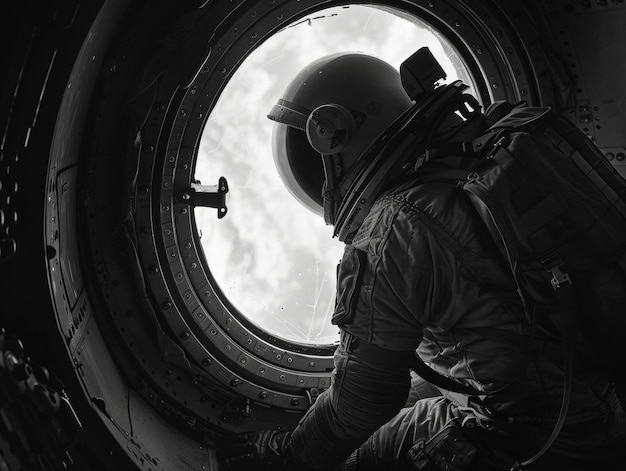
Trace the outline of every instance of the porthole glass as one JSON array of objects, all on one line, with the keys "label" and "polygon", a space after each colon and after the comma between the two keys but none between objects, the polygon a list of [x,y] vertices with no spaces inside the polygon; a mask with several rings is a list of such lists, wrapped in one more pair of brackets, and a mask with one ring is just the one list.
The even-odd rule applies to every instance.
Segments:
[{"label": "porthole glass", "polygon": [[361,51],[377,56],[396,67],[420,47],[428,46],[448,74],[446,82],[460,79],[472,86],[471,78],[459,55],[444,37],[424,22],[389,8],[353,5],[323,10],[295,22],[272,36],[248,56],[227,84],[209,117],[202,135],[194,176],[200,184],[213,184],[223,175],[229,182],[228,214],[222,219],[216,218],[214,209],[196,207],[195,216],[207,265],[213,280],[230,303],[240,314],[270,335],[292,342],[320,345],[332,344],[338,340],[338,329],[331,324],[334,301],[336,266],[341,257],[344,245],[332,237],[332,228],[325,225],[323,219],[306,208],[290,195],[279,176],[274,164],[271,147],[272,123],[266,116],[292,78],[306,65],[321,56],[342,51]]}]

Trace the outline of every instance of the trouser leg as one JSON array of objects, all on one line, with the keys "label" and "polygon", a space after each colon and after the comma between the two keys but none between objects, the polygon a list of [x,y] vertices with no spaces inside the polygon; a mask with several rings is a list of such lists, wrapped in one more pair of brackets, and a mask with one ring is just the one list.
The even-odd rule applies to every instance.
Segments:
[{"label": "trouser leg", "polygon": [[404,408],[400,413],[371,436],[357,451],[358,471],[379,470],[415,470],[415,467],[407,460],[407,453],[416,443],[428,440],[457,417],[456,408],[446,399],[442,397],[436,397],[418,400],[412,407]]},{"label": "trouser leg", "polygon": [[[472,462],[460,469],[471,471],[507,471],[515,463],[529,458],[544,445],[552,431],[553,425],[552,421],[543,421],[534,425],[530,423],[502,423],[477,419],[472,410],[459,407],[442,396],[417,400],[412,407],[404,408],[400,413],[371,436],[357,451],[355,457],[359,467],[350,468],[362,471],[378,470],[401,471],[433,468],[416,468],[412,461],[419,444],[434,443],[433,437],[452,424],[458,428],[461,440],[466,439],[476,450]],[[614,389],[609,388],[598,392],[605,401],[605,409],[581,421],[571,417],[554,444],[540,460],[524,469],[530,471],[552,471],[556,469],[567,469],[571,471],[622,471],[626,462],[626,413]],[[406,456],[412,450],[411,457]]]}]

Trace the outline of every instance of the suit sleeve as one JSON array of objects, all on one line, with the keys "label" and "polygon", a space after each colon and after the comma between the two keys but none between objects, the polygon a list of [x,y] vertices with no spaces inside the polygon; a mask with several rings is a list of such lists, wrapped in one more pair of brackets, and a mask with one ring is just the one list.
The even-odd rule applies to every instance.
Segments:
[{"label": "suit sleeve", "polygon": [[[381,256],[386,256],[392,247],[384,242],[387,231],[379,237],[369,239],[369,245],[347,245],[338,271],[336,303],[333,321],[342,331],[356,337],[356,343],[350,344],[342,343],[336,350],[330,388],[321,395],[294,431],[289,447],[291,455],[303,465],[301,469],[328,470],[341,463],[379,428],[395,416],[405,404],[410,386],[409,364],[401,358],[412,354],[422,338],[421,325],[414,320],[407,321],[405,302],[399,298],[398,286],[404,285],[404,266],[410,262],[406,256],[406,248],[399,248],[388,255],[397,259],[394,266],[384,266],[380,261]],[[360,342],[369,348],[355,346]],[[388,326],[384,329],[377,329],[381,325]]]},{"label": "suit sleeve", "polygon": [[410,385],[410,376],[406,366],[393,366],[374,363],[347,351],[340,345],[335,352],[331,387],[320,396],[313,406],[302,419],[293,433],[289,446],[289,452],[295,462],[302,463],[302,469],[319,471],[332,469],[340,464],[374,432],[396,415],[405,403]]}]

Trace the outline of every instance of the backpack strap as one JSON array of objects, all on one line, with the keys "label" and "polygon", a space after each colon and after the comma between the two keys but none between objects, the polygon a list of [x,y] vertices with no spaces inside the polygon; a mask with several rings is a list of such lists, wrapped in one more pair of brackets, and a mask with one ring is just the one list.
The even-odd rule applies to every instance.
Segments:
[{"label": "backpack strap", "polygon": [[415,352],[415,354],[409,367],[423,379],[433,385],[441,389],[466,396],[473,397],[487,396],[492,395],[501,391],[509,385],[505,386],[492,391],[483,391],[473,387],[462,384],[437,372],[430,367]]},{"label": "backpack strap", "polygon": [[549,107],[528,107],[523,104],[515,106],[510,112],[486,130],[487,133],[498,130],[521,131],[536,125],[541,120],[549,114],[553,110]]}]

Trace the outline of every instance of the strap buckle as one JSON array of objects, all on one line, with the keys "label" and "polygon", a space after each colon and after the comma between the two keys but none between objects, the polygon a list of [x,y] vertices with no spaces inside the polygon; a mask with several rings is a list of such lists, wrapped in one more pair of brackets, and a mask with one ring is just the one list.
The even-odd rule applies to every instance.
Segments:
[{"label": "strap buckle", "polygon": [[548,270],[552,274],[551,285],[555,292],[564,287],[572,284],[571,278],[568,273],[565,273],[561,270],[562,264],[560,264]]},{"label": "strap buckle", "polygon": [[569,274],[562,270],[563,265],[563,261],[560,255],[556,251],[552,251],[544,255],[540,260],[545,269],[552,275],[551,284],[553,290],[558,292],[559,290],[572,284]]}]

